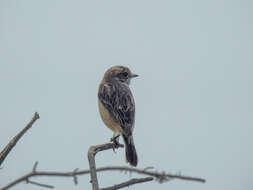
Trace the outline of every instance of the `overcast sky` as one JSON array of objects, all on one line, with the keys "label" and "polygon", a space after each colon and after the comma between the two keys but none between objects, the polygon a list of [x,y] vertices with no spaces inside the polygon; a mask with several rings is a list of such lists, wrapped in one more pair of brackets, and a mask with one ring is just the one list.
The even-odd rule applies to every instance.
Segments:
[{"label": "overcast sky", "polygon": [[[125,65],[140,76],[132,81],[131,87],[136,103],[136,121],[134,137],[139,159],[138,168],[152,166],[158,170],[205,178],[206,184],[176,180],[160,185],[155,182],[137,185],[130,189],[143,189],[204,190],[223,189],[236,190],[240,189],[253,190],[253,160],[253,84],[253,23],[253,0],[218,0],[208,1],[198,0],[160,1],[150,0],[128,1],[118,0],[96,1],[77,0],[73,1],[63,0],[0,0],[0,85],[1,89],[0,100],[0,150],[26,125],[36,111],[42,116],[18,143],[3,164],[3,168],[0,172],[0,187],[30,171],[35,161],[39,161],[38,170],[71,171],[76,168],[88,170],[87,151],[89,146],[107,142],[113,133],[103,125],[98,112],[97,99],[98,85],[106,69],[114,65]],[[55,185],[57,189],[67,190],[72,189],[91,189],[90,175],[79,177],[79,185],[75,187],[71,178],[35,178],[39,182]],[[124,157],[124,150],[117,150],[116,154],[111,151],[99,153],[96,158],[97,167],[112,165],[127,166]],[[99,174],[100,187],[104,187],[128,180],[131,176],[116,172]],[[24,183],[11,188],[15,190],[24,189],[30,190],[45,189]]]}]

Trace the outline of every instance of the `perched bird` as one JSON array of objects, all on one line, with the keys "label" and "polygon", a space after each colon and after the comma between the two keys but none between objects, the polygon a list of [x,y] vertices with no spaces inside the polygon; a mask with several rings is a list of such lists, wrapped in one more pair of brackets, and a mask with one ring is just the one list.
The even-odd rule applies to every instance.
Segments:
[{"label": "perched bird", "polygon": [[133,78],[139,76],[132,73],[129,68],[122,66],[113,66],[106,71],[102,80],[99,86],[98,95],[98,101],[99,111],[102,119],[106,126],[111,129],[114,133],[114,137],[118,135],[122,136],[125,144],[125,148],[126,162],[133,166],[137,166],[138,159],[132,135],[134,127],[135,119],[135,104],[133,96],[129,87],[130,81]]}]

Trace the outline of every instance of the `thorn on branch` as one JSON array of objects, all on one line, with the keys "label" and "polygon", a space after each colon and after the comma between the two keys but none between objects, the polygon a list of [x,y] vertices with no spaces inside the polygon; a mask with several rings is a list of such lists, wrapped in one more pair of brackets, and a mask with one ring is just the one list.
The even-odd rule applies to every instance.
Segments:
[{"label": "thorn on branch", "polygon": [[73,172],[73,176],[74,184],[77,185],[78,183],[78,179],[76,173],[78,170],[78,168],[76,168]]},{"label": "thorn on branch", "polygon": [[150,166],[145,168],[144,167],[144,171],[151,170],[149,169],[154,169],[154,167]]},{"label": "thorn on branch", "polygon": [[39,114],[37,113],[39,112],[35,112],[34,117],[33,115],[33,120],[36,120],[40,118]]},{"label": "thorn on branch", "polygon": [[158,181],[158,183],[163,184],[161,183],[167,182],[173,179],[169,177],[168,177],[166,173],[167,172],[162,171],[164,172],[160,173],[162,174],[156,177],[156,181]]},{"label": "thorn on branch", "polygon": [[38,165],[38,161],[36,161],[33,167],[32,172],[36,172],[37,167]]}]

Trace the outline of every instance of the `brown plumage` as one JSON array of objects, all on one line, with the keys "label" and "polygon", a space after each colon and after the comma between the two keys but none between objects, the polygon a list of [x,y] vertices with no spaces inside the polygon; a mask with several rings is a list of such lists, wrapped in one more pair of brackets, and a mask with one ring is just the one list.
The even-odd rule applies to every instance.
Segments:
[{"label": "brown plumage", "polygon": [[107,127],[114,131],[114,137],[118,134],[122,135],[126,148],[126,160],[133,166],[137,166],[138,160],[136,150],[134,144],[132,133],[134,128],[135,116],[135,104],[134,99],[129,87],[130,81],[133,77],[137,77],[139,75],[132,74],[130,70],[126,67],[120,66],[115,66],[110,68],[106,71],[102,80],[99,86],[98,97],[98,102],[100,114],[103,121]]}]

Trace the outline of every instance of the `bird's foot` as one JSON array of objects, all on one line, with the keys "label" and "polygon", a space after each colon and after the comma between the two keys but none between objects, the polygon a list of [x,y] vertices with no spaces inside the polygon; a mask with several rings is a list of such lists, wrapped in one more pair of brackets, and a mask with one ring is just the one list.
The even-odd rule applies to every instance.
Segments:
[{"label": "bird's foot", "polygon": [[118,140],[120,135],[115,135],[117,136],[113,136],[110,140],[112,142],[117,145],[119,144],[119,141]]},{"label": "bird's foot", "polygon": [[114,148],[113,149],[114,153],[116,153],[115,149],[120,147],[124,147],[124,145],[120,144],[119,141],[119,136],[121,135],[116,135],[118,136],[113,136],[110,140],[113,144],[114,142]]}]

